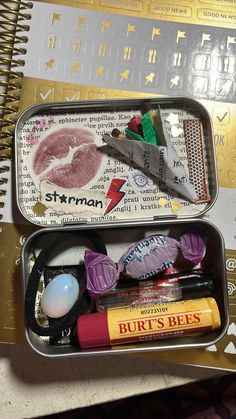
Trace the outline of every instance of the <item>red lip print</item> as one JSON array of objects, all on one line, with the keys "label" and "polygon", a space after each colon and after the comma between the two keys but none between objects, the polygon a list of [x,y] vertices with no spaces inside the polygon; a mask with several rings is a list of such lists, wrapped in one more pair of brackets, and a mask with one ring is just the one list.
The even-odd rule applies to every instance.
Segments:
[{"label": "red lip print", "polygon": [[95,142],[96,138],[94,133],[85,128],[62,128],[48,135],[42,140],[37,148],[33,157],[32,166],[34,173],[40,181],[45,180],[64,188],[81,188],[92,180],[97,173],[101,163],[102,158],[102,154],[97,148]]}]

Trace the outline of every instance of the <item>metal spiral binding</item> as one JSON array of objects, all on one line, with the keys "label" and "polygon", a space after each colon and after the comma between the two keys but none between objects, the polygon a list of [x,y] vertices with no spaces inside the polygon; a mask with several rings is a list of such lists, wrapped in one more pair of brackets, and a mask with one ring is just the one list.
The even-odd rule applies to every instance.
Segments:
[{"label": "metal spiral binding", "polygon": [[[11,0],[7,1],[1,1],[0,8],[0,209],[5,205],[1,200],[6,194],[4,186],[7,182],[6,174],[10,171],[10,165],[6,162],[12,158],[13,134],[19,106],[20,95],[23,73],[17,69],[24,65],[24,61],[17,56],[26,54],[26,49],[21,45],[27,43],[27,38],[26,34],[29,30],[29,26],[27,23],[31,17],[29,11],[33,6],[32,2],[17,0]],[[0,219],[3,217],[0,214]]]}]

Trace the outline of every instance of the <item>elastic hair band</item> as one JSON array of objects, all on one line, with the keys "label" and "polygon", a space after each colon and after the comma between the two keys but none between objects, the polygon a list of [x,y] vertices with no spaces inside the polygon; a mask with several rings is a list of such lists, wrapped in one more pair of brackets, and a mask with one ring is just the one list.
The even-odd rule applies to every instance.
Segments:
[{"label": "elastic hair band", "polygon": [[[59,235],[46,247],[42,249],[37,258],[30,274],[25,297],[25,317],[27,326],[35,333],[41,336],[48,336],[53,337],[74,323],[77,319],[80,312],[80,300],[82,297],[81,295],[67,314],[57,319],[51,318],[48,327],[41,326],[37,321],[35,315],[35,303],[40,279],[44,268],[51,255],[59,245],[74,236],[81,236],[90,240],[95,248],[97,252],[107,255],[107,252],[105,244],[103,240],[95,231],[90,230],[88,231],[80,231],[68,233],[63,233]],[[85,274],[85,268],[81,264],[81,275]]]}]

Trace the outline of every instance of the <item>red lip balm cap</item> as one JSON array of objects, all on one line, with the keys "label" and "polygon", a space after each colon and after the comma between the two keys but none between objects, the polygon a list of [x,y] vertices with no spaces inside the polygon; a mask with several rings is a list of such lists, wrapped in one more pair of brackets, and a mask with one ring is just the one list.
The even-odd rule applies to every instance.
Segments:
[{"label": "red lip balm cap", "polygon": [[99,312],[88,314],[82,315],[78,318],[77,323],[77,336],[79,344],[81,348],[88,348],[102,346],[106,346],[110,345],[110,341],[108,327],[107,316],[107,312],[105,311],[103,312]]}]

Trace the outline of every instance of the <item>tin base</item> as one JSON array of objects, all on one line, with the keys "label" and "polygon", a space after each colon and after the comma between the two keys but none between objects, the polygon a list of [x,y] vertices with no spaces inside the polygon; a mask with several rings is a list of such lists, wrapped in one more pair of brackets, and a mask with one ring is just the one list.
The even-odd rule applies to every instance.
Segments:
[{"label": "tin base", "polygon": [[[137,352],[197,348],[203,348],[214,344],[222,338],[227,329],[229,320],[227,294],[227,287],[224,252],[224,240],[218,229],[210,223],[204,220],[190,220],[183,221],[176,220],[169,222],[163,221],[155,222],[151,221],[138,225],[134,223],[101,225],[81,227],[48,228],[38,231],[28,238],[24,245],[22,253],[22,262],[23,270],[22,275],[24,290],[26,289],[34,258],[40,251],[44,247],[60,233],[93,229],[103,238],[107,246],[108,254],[114,261],[118,261],[126,248],[145,237],[155,234],[163,234],[178,239],[184,230],[193,228],[204,233],[207,239],[207,250],[201,268],[214,276],[216,283],[216,290],[213,295],[219,308],[221,320],[220,328],[208,333],[161,340],[93,349],[81,350],[76,342],[68,345],[69,340],[67,334],[58,342],[51,344],[48,338],[41,338],[26,328],[26,337],[33,350],[46,357],[66,357],[74,356],[116,354]],[[47,266],[74,265],[83,263],[84,251],[90,246],[85,240],[79,238],[69,244],[66,249],[56,254],[48,261]],[[181,259],[178,263],[181,269],[189,269],[189,265],[182,265]],[[67,331],[68,335],[73,332]]]}]

